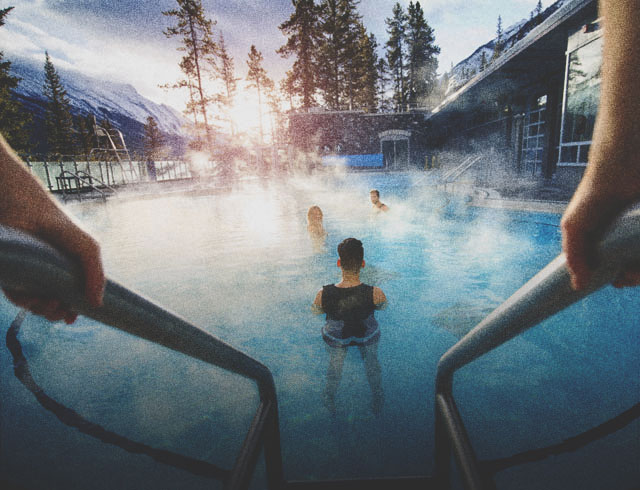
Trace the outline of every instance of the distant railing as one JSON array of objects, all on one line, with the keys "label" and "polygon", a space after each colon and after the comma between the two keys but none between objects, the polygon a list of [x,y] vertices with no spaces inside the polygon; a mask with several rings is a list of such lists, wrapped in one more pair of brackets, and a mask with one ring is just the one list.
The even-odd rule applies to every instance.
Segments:
[{"label": "distant railing", "polygon": [[115,193],[115,189],[106,184],[96,177],[90,175],[83,171],[79,171],[76,173],[66,170],[56,177],[57,186],[62,188],[62,192],[65,197],[70,194],[75,194],[81,198],[84,191],[96,191],[104,201],[108,193],[112,194]]},{"label": "distant railing", "polygon": [[[107,186],[114,187],[130,184],[135,184],[151,182],[166,182],[193,179],[195,176],[189,163],[183,160],[132,161],[133,171],[129,170],[125,171],[123,167],[128,166],[129,162],[121,163],[117,161],[93,160],[85,160],[73,158],[50,161],[46,160],[36,161],[25,159],[31,173],[39,179],[51,192],[65,192],[65,184],[58,178],[69,172],[78,175],[83,173],[98,180]],[[211,171],[215,166],[214,162],[205,162],[204,171]]]}]

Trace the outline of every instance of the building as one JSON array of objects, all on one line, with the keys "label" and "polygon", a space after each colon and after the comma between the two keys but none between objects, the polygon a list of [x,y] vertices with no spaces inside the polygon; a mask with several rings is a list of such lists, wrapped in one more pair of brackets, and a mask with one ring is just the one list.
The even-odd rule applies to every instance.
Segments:
[{"label": "building", "polygon": [[574,190],[585,169],[599,98],[602,39],[596,0],[561,0],[549,8],[553,11],[541,24],[531,30],[491,64],[454,93],[450,94],[433,112],[425,123],[426,148],[444,155],[485,154],[478,162],[477,172],[490,186],[507,176],[516,181],[528,181],[542,187],[554,186],[568,194]]},{"label": "building", "polygon": [[375,168],[383,170],[403,170],[416,167],[424,168],[425,158],[428,154],[425,144],[424,124],[429,114],[423,111],[416,111],[400,113],[366,113],[362,111],[312,111],[307,113],[293,113],[289,115],[289,138],[294,147],[317,155],[323,164],[331,165],[338,161],[353,168]]},{"label": "building", "polygon": [[524,23],[509,41],[503,53],[430,112],[412,112],[393,114],[371,114],[355,111],[297,113],[290,115],[290,138],[294,147],[317,153],[320,157],[341,156],[349,163],[349,157],[378,154],[382,162],[380,168],[387,170],[418,168],[429,169],[434,164],[452,166],[471,161],[468,156],[478,156],[465,176],[473,175],[477,183],[494,187],[506,192],[516,184],[538,192],[552,188],[557,190],[556,195],[570,196],[585,170],[599,99],[602,33],[598,18],[597,0],[559,0],[541,14]]}]

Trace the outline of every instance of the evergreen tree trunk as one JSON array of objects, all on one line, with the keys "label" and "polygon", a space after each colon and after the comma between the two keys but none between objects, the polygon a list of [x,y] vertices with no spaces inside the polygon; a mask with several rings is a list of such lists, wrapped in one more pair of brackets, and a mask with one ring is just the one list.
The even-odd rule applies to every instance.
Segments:
[{"label": "evergreen tree trunk", "polygon": [[209,121],[208,112],[211,99],[203,88],[203,70],[207,64],[210,72],[215,72],[215,58],[217,51],[216,43],[212,39],[212,28],[213,22],[205,17],[204,11],[201,0],[176,0],[179,9],[162,12],[166,16],[174,17],[177,25],[167,28],[163,33],[168,37],[180,36],[182,45],[181,50],[187,52],[180,64],[181,69],[186,76],[186,80],[181,80],[174,87],[191,87],[192,80],[195,84],[196,97],[191,99],[193,106],[187,109],[197,111],[202,119],[204,128],[208,152],[213,149],[213,138],[212,131]]}]

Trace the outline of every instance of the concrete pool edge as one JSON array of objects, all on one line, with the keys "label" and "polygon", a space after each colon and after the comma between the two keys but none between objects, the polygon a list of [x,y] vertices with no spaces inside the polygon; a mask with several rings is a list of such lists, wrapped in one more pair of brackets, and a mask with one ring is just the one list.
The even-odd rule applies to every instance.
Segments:
[{"label": "concrete pool edge", "polygon": [[569,202],[559,201],[549,201],[521,200],[508,198],[494,197],[480,197],[474,196],[472,200],[469,204],[476,207],[482,207],[522,211],[547,213],[554,214],[562,214]]}]

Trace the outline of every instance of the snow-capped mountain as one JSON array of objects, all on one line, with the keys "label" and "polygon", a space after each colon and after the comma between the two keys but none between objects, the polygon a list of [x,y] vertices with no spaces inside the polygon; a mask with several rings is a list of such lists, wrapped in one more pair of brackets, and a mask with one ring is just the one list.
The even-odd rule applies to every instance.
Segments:
[{"label": "snow-capped mountain", "polygon": [[[448,85],[446,91],[447,96],[461,87],[482,70],[483,53],[486,66],[489,64],[494,54],[497,41],[497,37],[487,43],[479,47],[468,57],[453,67],[449,74]],[[531,31],[570,0],[558,0],[540,13],[539,15],[531,15],[528,19],[524,19],[516,23],[504,30],[502,37],[503,47],[502,56],[511,49]]]},{"label": "snow-capped mountain", "polygon": [[[72,114],[77,115],[94,114],[98,121],[108,119],[114,127],[118,128],[123,134],[130,150],[141,150],[145,124],[148,117],[152,116],[167,139],[171,141],[173,146],[183,146],[185,120],[178,112],[166,105],[156,103],[140,95],[132,85],[90,77],[77,71],[69,71],[56,68],[69,99]],[[45,99],[43,92],[44,80],[44,61],[40,63],[22,58],[11,58],[11,74],[22,79],[14,93],[32,115],[34,122],[34,130],[36,134],[40,131],[44,115]]]}]

